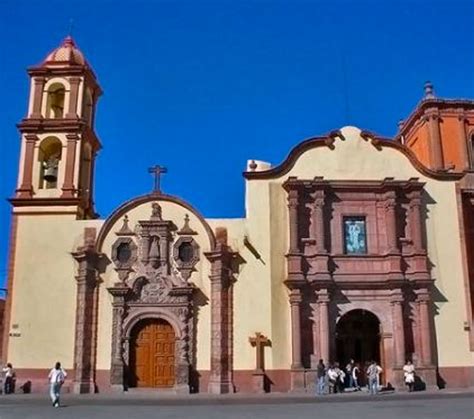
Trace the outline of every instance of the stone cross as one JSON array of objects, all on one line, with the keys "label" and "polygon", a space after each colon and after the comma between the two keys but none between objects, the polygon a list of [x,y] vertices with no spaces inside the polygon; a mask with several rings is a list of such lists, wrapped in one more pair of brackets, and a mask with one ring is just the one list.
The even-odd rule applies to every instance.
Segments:
[{"label": "stone cross", "polygon": [[162,166],[156,165],[148,169],[148,172],[154,174],[155,179],[154,180],[154,192],[156,193],[160,193],[160,178],[161,174],[167,173],[167,168],[166,168]]},{"label": "stone cross", "polygon": [[256,348],[256,371],[264,371],[264,346],[270,346],[270,340],[259,332],[255,332],[255,337],[249,337],[250,344]]}]

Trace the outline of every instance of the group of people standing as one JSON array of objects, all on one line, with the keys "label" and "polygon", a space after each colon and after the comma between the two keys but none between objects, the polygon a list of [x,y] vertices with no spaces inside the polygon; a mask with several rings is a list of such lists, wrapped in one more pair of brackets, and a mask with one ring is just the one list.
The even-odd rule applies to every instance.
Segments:
[{"label": "group of people standing", "polygon": [[[351,359],[344,369],[340,368],[339,362],[332,363],[326,366],[321,358],[316,369],[317,380],[316,387],[318,395],[338,393],[344,392],[346,388],[350,388],[356,391],[360,391],[364,374],[359,363]],[[378,391],[382,369],[374,360],[367,367],[365,373],[370,394],[376,394]]]},{"label": "group of people standing", "polygon": [[[322,359],[320,359],[316,369],[316,392],[318,395],[338,393],[343,393],[347,387],[355,391],[361,391],[361,386],[367,385],[369,395],[374,395],[378,393],[380,386],[380,376],[383,371],[375,360],[366,364],[362,371],[360,364],[351,359],[344,369],[340,368],[339,362],[330,363],[327,367]],[[412,363],[408,360],[403,368],[404,376],[404,381],[410,392],[414,390],[415,376],[415,369]]]}]

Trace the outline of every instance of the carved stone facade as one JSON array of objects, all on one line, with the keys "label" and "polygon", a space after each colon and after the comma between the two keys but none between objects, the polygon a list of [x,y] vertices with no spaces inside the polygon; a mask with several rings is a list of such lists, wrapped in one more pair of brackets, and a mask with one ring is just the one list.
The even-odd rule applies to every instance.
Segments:
[{"label": "carved stone facade", "polygon": [[[199,258],[199,247],[191,235],[176,235],[177,228],[172,221],[162,219],[162,208],[157,201],[151,204],[151,214],[149,219],[138,221],[132,232],[128,225],[128,218],[124,217],[122,228],[116,232],[117,238],[112,247],[112,259],[120,281],[107,289],[113,298],[112,354],[111,369],[111,386],[120,390],[128,388],[128,374],[130,366],[130,339],[133,328],[143,319],[164,319],[173,327],[176,336],[175,353],[175,391],[188,392],[194,347],[194,318],[193,295],[196,289],[193,285],[187,282]],[[186,260],[182,262],[179,248],[184,242],[191,246],[186,251]],[[188,228],[189,218],[185,217],[184,224]]]},{"label": "carved stone facade", "polygon": [[[380,321],[381,360],[385,370],[385,379],[393,385],[403,385],[401,369],[407,357],[413,358],[418,372],[429,386],[434,385],[436,381],[431,343],[434,337],[431,292],[433,281],[430,277],[424,235],[424,200],[428,199],[423,184],[416,179],[397,181],[390,178],[380,181],[327,181],[321,178],[302,180],[290,177],[284,185],[288,195],[289,223],[289,240],[287,284],[291,311],[292,339],[292,389],[297,390],[305,387],[307,371],[315,368],[317,360],[336,361],[336,326],[341,317],[352,310],[362,309],[374,313]],[[349,254],[345,244],[344,224],[347,217],[363,220],[365,249],[361,254]]]}]

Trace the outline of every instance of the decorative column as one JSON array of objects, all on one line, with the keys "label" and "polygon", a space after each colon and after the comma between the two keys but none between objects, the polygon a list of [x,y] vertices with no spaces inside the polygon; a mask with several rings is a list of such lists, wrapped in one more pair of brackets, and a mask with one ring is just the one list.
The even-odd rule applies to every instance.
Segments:
[{"label": "decorative column", "polygon": [[125,368],[123,352],[123,347],[124,339],[122,331],[124,315],[125,315],[125,298],[130,290],[127,286],[119,282],[116,286],[108,288],[109,293],[113,296],[112,307],[112,339],[111,362],[111,373],[110,378],[111,386],[114,390],[123,391],[125,388],[125,378],[124,376]]},{"label": "decorative column", "polygon": [[430,159],[431,165],[434,170],[441,170],[444,166],[443,161],[443,157],[441,137],[440,131],[439,120],[440,119],[439,112],[436,108],[430,108],[425,111],[425,119],[428,124],[428,128],[430,143]]},{"label": "decorative column", "polygon": [[95,250],[94,243],[96,231],[95,228],[85,228],[85,245],[80,247],[77,251],[71,254],[78,263],[78,269],[76,277],[77,290],[76,299],[76,314],[75,335],[74,358],[74,378],[73,391],[76,393],[95,393],[95,381],[94,372],[95,366],[96,336],[96,327],[97,295],[96,288],[98,284],[97,267],[100,257]]},{"label": "decorative column", "polygon": [[394,366],[397,368],[402,368],[405,362],[405,340],[403,312],[403,301],[404,303],[403,291],[399,289],[392,292],[391,298],[391,302],[393,325],[394,349],[394,355],[395,353],[394,362]]},{"label": "decorative column", "polygon": [[301,291],[298,287],[290,290],[291,323],[292,333],[292,360],[291,369],[298,369],[302,368],[301,345],[301,326],[300,305],[302,301]]},{"label": "decorative column", "polygon": [[70,77],[69,79],[70,87],[69,104],[68,109],[68,113],[66,114],[66,118],[76,118],[78,117],[77,113],[77,109],[79,92],[79,88],[81,80],[81,78],[77,77]]},{"label": "decorative column", "polygon": [[287,255],[287,265],[288,279],[289,281],[300,280],[303,278],[302,265],[302,255],[299,240],[299,227],[298,212],[300,195],[296,178],[291,178],[283,185],[288,194],[289,226],[289,247]]},{"label": "decorative column", "polygon": [[466,124],[467,118],[464,112],[464,109],[461,108],[457,110],[458,114],[458,128],[459,134],[460,152],[463,166],[462,169],[466,170],[470,168],[469,143],[466,132]]},{"label": "decorative column", "polygon": [[398,253],[397,236],[396,211],[396,191],[390,191],[385,194],[385,208],[386,212],[385,214],[387,241],[387,253]]},{"label": "decorative column", "polygon": [[423,251],[422,231],[421,210],[421,190],[413,190],[407,195],[410,201],[409,206],[409,215],[410,237],[412,241],[414,251],[417,252]]},{"label": "decorative column", "polygon": [[433,366],[432,357],[432,337],[430,309],[430,293],[428,289],[421,289],[416,291],[417,293],[417,299],[419,314],[419,329],[420,333],[421,349],[420,353],[421,363],[424,366]]},{"label": "decorative column", "polygon": [[330,298],[328,289],[321,289],[318,293],[319,317],[319,322],[320,326],[319,330],[320,350],[320,355],[324,362],[328,363],[330,360],[330,341],[329,336],[330,332],[329,317],[329,304]]},{"label": "decorative column", "polygon": [[324,190],[318,190],[312,195],[314,200],[312,204],[311,223],[311,236],[315,241],[315,247],[317,253],[326,253],[325,242],[324,219],[323,215],[324,197]]},{"label": "decorative column", "polygon": [[37,136],[33,134],[27,134],[24,136],[25,140],[25,146],[24,151],[22,183],[19,189],[17,189],[17,198],[33,198],[33,189],[32,180],[34,157],[35,145],[38,140]]},{"label": "decorative column", "polygon": [[42,105],[43,93],[44,86],[46,81],[45,77],[34,77],[34,87],[33,96],[32,111],[30,117],[32,119],[41,119],[42,117],[41,109]]},{"label": "decorative column", "polygon": [[293,188],[289,190],[288,195],[289,222],[289,253],[299,253],[298,232],[298,208],[299,196],[298,189]]},{"label": "decorative column", "polygon": [[211,284],[211,370],[208,391],[213,394],[233,393],[234,389],[232,378],[232,349],[230,345],[232,333],[232,327],[230,313],[232,309],[232,303],[229,297],[233,294],[228,291],[232,285],[231,268],[231,261],[234,256],[226,244],[222,242],[218,242],[214,250],[204,254],[211,263],[211,273],[209,277]]},{"label": "decorative column", "polygon": [[65,169],[64,182],[62,188],[62,198],[73,198],[75,195],[74,179],[75,159],[77,143],[80,137],[76,134],[66,134],[67,142],[67,146],[65,164]]}]

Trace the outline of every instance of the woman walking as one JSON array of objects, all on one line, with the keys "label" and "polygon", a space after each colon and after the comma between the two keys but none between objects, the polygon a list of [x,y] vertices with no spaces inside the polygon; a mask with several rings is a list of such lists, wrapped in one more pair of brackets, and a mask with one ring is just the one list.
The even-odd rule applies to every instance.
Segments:
[{"label": "woman walking", "polygon": [[406,363],[403,368],[404,374],[404,379],[405,383],[408,387],[408,391],[411,392],[414,390],[415,374],[415,370],[414,366],[409,359],[408,361],[407,359]]}]

